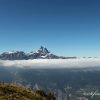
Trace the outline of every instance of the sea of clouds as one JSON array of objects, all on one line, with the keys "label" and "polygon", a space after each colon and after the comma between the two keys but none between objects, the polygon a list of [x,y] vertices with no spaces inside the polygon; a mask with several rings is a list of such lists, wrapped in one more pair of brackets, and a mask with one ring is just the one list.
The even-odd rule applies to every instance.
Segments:
[{"label": "sea of clouds", "polygon": [[12,60],[14,61],[8,60],[0,60],[0,67],[11,67],[26,68],[100,68],[100,58],[79,58],[75,59],[41,59],[27,60]]}]

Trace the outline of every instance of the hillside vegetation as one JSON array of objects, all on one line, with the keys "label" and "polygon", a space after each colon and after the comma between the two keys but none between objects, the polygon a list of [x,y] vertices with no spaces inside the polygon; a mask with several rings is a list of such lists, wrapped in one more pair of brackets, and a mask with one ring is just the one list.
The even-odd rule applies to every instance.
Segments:
[{"label": "hillside vegetation", "polygon": [[0,100],[55,100],[54,96],[50,93],[48,94],[46,94],[45,92],[38,90],[40,91],[36,91],[34,92],[28,89],[18,86],[12,84],[0,83]]}]

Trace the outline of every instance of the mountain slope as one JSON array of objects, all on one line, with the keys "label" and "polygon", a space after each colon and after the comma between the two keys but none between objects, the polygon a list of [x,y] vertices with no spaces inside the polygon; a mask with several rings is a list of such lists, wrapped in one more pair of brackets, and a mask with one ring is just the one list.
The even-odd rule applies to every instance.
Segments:
[{"label": "mountain slope", "polygon": [[64,59],[73,58],[77,58],[75,57],[64,57],[55,55],[51,53],[50,52],[48,49],[42,46],[38,49],[38,50],[30,52],[31,53],[25,53],[22,51],[17,51],[13,52],[15,51],[9,52],[5,52],[0,55],[0,59],[3,60],[22,60],[35,59]]},{"label": "mountain slope", "polygon": [[25,88],[21,87],[11,84],[6,84],[0,83],[0,100],[55,100],[55,99],[52,95],[48,94],[48,96],[45,92],[41,91],[38,91],[34,92]]}]

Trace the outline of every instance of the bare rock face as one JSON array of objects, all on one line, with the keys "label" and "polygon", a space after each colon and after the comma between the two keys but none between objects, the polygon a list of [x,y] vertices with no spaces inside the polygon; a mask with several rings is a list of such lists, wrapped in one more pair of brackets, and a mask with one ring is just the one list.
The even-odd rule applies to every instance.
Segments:
[{"label": "bare rock face", "polygon": [[0,58],[3,60],[22,60],[27,59],[27,58],[26,54],[22,51],[18,51],[14,52],[6,52],[1,54]]},{"label": "bare rock face", "polygon": [[35,59],[63,59],[76,58],[74,57],[68,57],[58,56],[51,53],[50,52],[46,47],[41,46],[38,50],[30,52],[31,53],[25,53],[22,51],[17,51],[13,52],[15,51],[9,52],[5,52],[0,55],[0,59],[3,60],[22,60]]}]

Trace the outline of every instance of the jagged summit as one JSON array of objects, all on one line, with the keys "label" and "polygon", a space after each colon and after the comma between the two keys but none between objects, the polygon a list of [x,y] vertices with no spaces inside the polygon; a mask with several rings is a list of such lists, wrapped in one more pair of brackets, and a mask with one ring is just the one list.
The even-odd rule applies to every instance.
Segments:
[{"label": "jagged summit", "polygon": [[41,46],[37,51],[39,52],[37,53],[46,54],[50,53],[46,47]]},{"label": "jagged summit", "polygon": [[26,53],[22,51],[17,51],[5,52],[0,55],[0,59],[3,60],[22,60],[35,59],[67,59],[68,57],[57,56],[51,53],[50,52],[46,47],[41,46],[38,50],[30,52],[31,53]]},{"label": "jagged summit", "polygon": [[30,58],[28,59],[38,59],[43,58],[41,59],[45,58],[43,59],[47,58],[48,54],[49,56],[50,54],[49,50],[45,47],[41,46],[38,50],[30,52],[28,57]]}]

